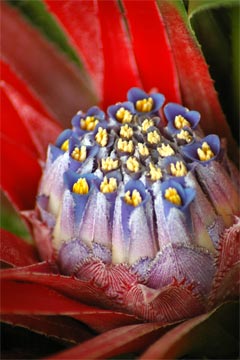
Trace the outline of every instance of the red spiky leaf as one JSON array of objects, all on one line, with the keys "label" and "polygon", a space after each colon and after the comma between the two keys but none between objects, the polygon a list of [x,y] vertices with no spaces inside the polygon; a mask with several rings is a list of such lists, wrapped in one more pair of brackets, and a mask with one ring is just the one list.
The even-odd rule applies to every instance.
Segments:
[{"label": "red spiky leaf", "polygon": [[179,3],[172,1],[160,1],[158,4],[169,38],[178,74],[183,102],[187,106],[191,109],[198,110],[201,114],[201,126],[206,134],[211,133],[216,133],[220,136],[228,139],[232,157],[237,158],[234,152],[237,148],[222,110],[205,60],[196,41],[191,33],[187,24],[187,20],[184,16],[184,10],[180,11]]}]

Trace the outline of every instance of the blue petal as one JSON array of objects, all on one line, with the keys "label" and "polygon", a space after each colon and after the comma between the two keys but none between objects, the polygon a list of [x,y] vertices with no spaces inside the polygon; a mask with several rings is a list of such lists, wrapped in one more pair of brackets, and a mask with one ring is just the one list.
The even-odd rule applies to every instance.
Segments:
[{"label": "blue petal", "polygon": [[182,205],[178,206],[174,204],[167,200],[163,197],[164,207],[166,217],[172,207],[175,207],[181,210],[181,211],[185,211],[189,205],[193,200],[195,197],[196,193],[195,189],[191,188],[187,188],[183,187],[182,182],[183,184],[183,179],[181,178],[174,178],[176,179],[171,179],[164,181],[161,185],[162,197],[164,193],[169,187],[175,188],[180,196],[182,201]]},{"label": "blue petal", "polygon": [[[138,88],[132,88],[128,91],[127,96],[128,100],[132,102],[135,106],[135,103],[139,100],[141,100],[150,97],[154,100],[154,106],[151,111],[147,112],[144,112],[144,114],[157,114],[159,109],[160,109],[163,104],[165,100],[165,98],[163,94],[157,93],[148,94],[144,91]],[[143,114],[143,112],[140,112],[135,109],[135,112],[138,114]]]},{"label": "blue petal", "polygon": [[59,136],[56,141],[56,146],[60,148],[61,148],[62,144],[68,139],[75,134],[74,133],[72,130],[68,129],[67,129],[63,131]]},{"label": "blue petal", "polygon": [[118,103],[114,105],[109,106],[107,110],[108,116],[109,114],[110,119],[113,119],[117,121],[118,124],[119,122],[117,118],[116,119],[116,114],[119,109],[123,107],[123,108],[127,110],[132,114],[136,113],[136,112],[132,103],[128,101],[120,103]]},{"label": "blue petal", "polygon": [[176,128],[174,124],[175,117],[179,115],[183,116],[191,125],[191,128],[194,129],[196,128],[200,120],[200,113],[196,111],[192,110],[190,111],[184,107],[178,104],[174,103],[168,103],[164,108],[164,113],[167,119],[168,123],[168,129],[169,129],[171,133],[176,133],[180,130]]},{"label": "blue petal", "polygon": [[[210,162],[219,158],[220,152],[220,148],[221,146],[219,137],[216,135],[212,134],[207,136],[200,141],[194,142],[188,145],[182,146],[181,151],[183,155],[186,159],[187,160],[191,162],[197,162],[203,164],[201,165],[206,165],[210,163]],[[198,156],[197,151],[197,149],[202,147],[203,142],[207,142],[210,147],[215,155],[209,160],[205,161],[201,161]]]}]

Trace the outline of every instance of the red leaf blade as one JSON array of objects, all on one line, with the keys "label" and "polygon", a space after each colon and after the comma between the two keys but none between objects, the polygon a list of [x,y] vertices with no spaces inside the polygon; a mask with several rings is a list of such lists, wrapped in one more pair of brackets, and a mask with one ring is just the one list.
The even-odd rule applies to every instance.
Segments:
[{"label": "red leaf blade", "polygon": [[33,245],[28,244],[21,239],[9,232],[5,230],[1,229],[0,236],[1,240],[0,253],[0,260],[12,265],[13,266],[24,266],[33,264],[37,262],[38,260],[37,252]]},{"label": "red leaf blade", "polygon": [[177,102],[181,102],[181,98],[178,80],[178,77],[174,62],[173,55],[167,35],[164,23],[156,3],[155,1],[132,1],[124,0],[123,4],[126,11],[126,16],[130,30],[133,44],[133,48],[143,85],[146,91],[156,88],[165,95],[167,101]]}]

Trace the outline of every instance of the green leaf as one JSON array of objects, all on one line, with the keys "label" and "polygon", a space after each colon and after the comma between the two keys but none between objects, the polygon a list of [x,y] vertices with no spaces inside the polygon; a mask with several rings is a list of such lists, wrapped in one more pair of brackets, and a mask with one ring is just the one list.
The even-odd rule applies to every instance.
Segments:
[{"label": "green leaf", "polygon": [[18,9],[28,20],[30,22],[41,31],[46,38],[52,42],[62,51],[67,55],[69,59],[76,63],[79,67],[83,67],[80,60],[72,46],[70,44],[64,32],[55,20],[53,16],[49,13],[44,3],[40,0],[6,0],[10,5]]},{"label": "green leaf", "polygon": [[239,1],[237,0],[189,0],[188,3],[188,13],[190,18],[195,14],[196,14],[200,11],[207,10],[213,8],[218,8],[224,6],[230,6],[239,4]]},{"label": "green leaf", "polygon": [[1,205],[0,218],[0,227],[4,229],[11,232],[27,241],[27,242],[32,243],[31,236],[28,231],[26,226],[23,222],[20,217],[14,209],[13,207],[7,199],[3,192],[0,192]]}]

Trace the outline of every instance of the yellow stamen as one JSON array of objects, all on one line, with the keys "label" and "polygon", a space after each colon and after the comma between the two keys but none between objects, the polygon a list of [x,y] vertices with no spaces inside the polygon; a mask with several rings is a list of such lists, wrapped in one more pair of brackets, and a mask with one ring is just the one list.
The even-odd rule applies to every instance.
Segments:
[{"label": "yellow stamen", "polygon": [[114,192],[117,188],[117,180],[114,178],[110,178],[104,177],[104,178],[100,185],[100,191],[103,193],[109,193]]},{"label": "yellow stamen", "polygon": [[123,107],[121,107],[116,113],[116,117],[119,122],[124,123],[130,123],[132,120],[133,115],[131,114],[129,110],[128,110]]},{"label": "yellow stamen", "polygon": [[154,164],[150,162],[149,167],[150,172],[149,170],[151,180],[154,181],[160,180],[162,177],[162,172],[160,168],[155,166],[154,165]]},{"label": "yellow stamen", "polygon": [[133,136],[133,129],[126,124],[123,126],[121,126],[120,131],[120,136],[124,138],[129,139]]},{"label": "yellow stamen", "polygon": [[138,100],[136,103],[136,107],[137,111],[142,112],[148,112],[152,110],[153,106],[153,99],[150,97],[146,98],[145,98],[141,100]]},{"label": "yellow stamen", "polygon": [[122,140],[121,138],[118,140],[117,147],[121,152],[126,152],[131,153],[133,150],[134,149],[133,142],[132,140],[128,141]]},{"label": "yellow stamen", "polygon": [[142,143],[138,143],[138,150],[140,154],[140,155],[144,156],[148,156],[149,155],[149,151],[146,145]]},{"label": "yellow stamen", "polygon": [[182,205],[182,201],[181,198],[178,193],[176,189],[171,187],[169,187],[165,192],[164,196],[166,200],[167,200],[172,203],[178,206],[181,206]]},{"label": "yellow stamen", "polygon": [[128,191],[125,193],[124,200],[128,205],[131,205],[135,207],[139,205],[142,201],[142,199],[140,194],[135,188],[132,192],[132,194],[130,194],[130,191]]},{"label": "yellow stamen", "polygon": [[72,190],[74,193],[82,195],[88,194],[89,190],[89,187],[87,182],[85,178],[79,178],[77,182],[75,183],[74,184]]},{"label": "yellow stamen", "polygon": [[112,158],[108,157],[106,159],[102,159],[101,162],[101,166],[103,171],[109,171],[117,169],[117,168],[119,164],[118,160],[113,160]]},{"label": "yellow stamen", "polygon": [[192,141],[192,135],[186,130],[181,129],[183,130],[179,131],[181,132],[177,134],[177,138],[180,139],[184,140],[188,143]]},{"label": "yellow stamen", "polygon": [[68,151],[69,147],[69,139],[65,140],[61,146],[61,150],[66,151]]},{"label": "yellow stamen", "polygon": [[144,133],[145,132],[152,126],[154,126],[154,124],[153,120],[149,119],[146,119],[142,122],[141,129]]},{"label": "yellow stamen", "polygon": [[98,131],[95,137],[96,142],[102,147],[106,146],[108,141],[108,135],[107,130],[102,128],[103,127],[99,127],[98,130]]},{"label": "yellow stamen", "polygon": [[201,161],[205,161],[209,160],[213,157],[215,156],[215,155],[210,147],[207,142],[205,142],[202,144],[202,148],[198,148],[197,150],[198,156]]},{"label": "yellow stamen", "polygon": [[150,132],[147,135],[147,141],[152,144],[156,144],[159,143],[159,142],[161,138],[157,131],[155,130]]},{"label": "yellow stamen", "polygon": [[175,176],[185,176],[187,173],[187,169],[185,165],[182,161],[177,161],[176,164],[172,163],[170,165],[170,170],[172,175]]},{"label": "yellow stamen", "polygon": [[86,160],[87,155],[86,146],[81,146],[81,148],[75,147],[71,154],[71,157],[76,160],[80,162],[82,162]]},{"label": "yellow stamen", "polygon": [[167,145],[163,144],[162,143],[161,147],[159,147],[157,148],[158,152],[161,157],[165,157],[174,155],[175,153],[172,147],[168,144]]},{"label": "yellow stamen", "polygon": [[140,164],[139,163],[135,157],[129,157],[127,160],[126,165],[128,170],[134,172],[138,172],[140,168]]},{"label": "yellow stamen", "polygon": [[93,116],[88,116],[84,119],[81,119],[80,122],[80,126],[82,130],[90,131],[94,130],[99,121]]},{"label": "yellow stamen", "polygon": [[175,115],[174,124],[177,129],[182,129],[184,127],[191,127],[191,123],[185,119],[182,115],[177,115],[176,117]]}]

